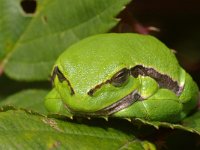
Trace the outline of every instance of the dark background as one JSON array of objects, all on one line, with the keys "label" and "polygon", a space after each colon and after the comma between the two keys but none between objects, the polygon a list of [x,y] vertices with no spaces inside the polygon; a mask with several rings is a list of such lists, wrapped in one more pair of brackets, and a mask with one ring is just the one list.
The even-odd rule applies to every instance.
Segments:
[{"label": "dark background", "polygon": [[[170,48],[176,51],[176,55],[179,60],[180,64],[192,75],[194,79],[200,87],[200,0],[161,0],[163,1],[157,0],[133,0],[126,8],[118,17],[121,18],[121,21],[116,28],[113,29],[114,32],[136,32],[146,34],[151,34],[156,36],[162,41]],[[151,29],[153,26],[158,31],[152,31]]]}]

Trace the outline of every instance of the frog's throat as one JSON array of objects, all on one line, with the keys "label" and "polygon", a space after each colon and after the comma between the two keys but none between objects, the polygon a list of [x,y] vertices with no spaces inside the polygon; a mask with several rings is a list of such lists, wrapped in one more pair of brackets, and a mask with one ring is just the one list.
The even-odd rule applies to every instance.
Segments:
[{"label": "frog's throat", "polygon": [[65,107],[70,113],[75,114],[78,116],[103,116],[108,115],[106,116],[110,115],[114,114],[114,113],[119,111],[128,107],[134,103],[139,100],[143,100],[141,96],[140,95],[137,90],[135,90],[129,94],[116,102],[106,107],[104,107],[104,108],[94,112],[83,112],[75,111],[67,106],[66,104]]}]

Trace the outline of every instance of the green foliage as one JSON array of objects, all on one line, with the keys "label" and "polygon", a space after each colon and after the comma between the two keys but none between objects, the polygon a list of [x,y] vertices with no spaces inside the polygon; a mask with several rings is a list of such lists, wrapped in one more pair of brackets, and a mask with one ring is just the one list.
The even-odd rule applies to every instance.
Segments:
[{"label": "green foliage", "polygon": [[136,150],[143,150],[142,142],[137,140],[134,136],[126,134],[118,130],[109,127],[105,128],[98,127],[85,125],[70,121],[65,121],[57,120],[52,118],[48,118],[38,115],[33,114],[18,110],[14,111],[13,110],[9,110],[5,112],[1,112],[0,119],[0,149],[89,149],[115,149],[136,148]]},{"label": "green foliage", "polygon": [[43,102],[45,97],[49,91],[45,90],[25,90],[23,91],[22,91],[12,95],[5,99],[1,101],[0,102],[0,106],[15,106],[17,108],[26,108],[28,110],[32,110],[38,112],[42,114],[46,114],[47,112],[44,106]]},{"label": "green foliage", "polygon": [[66,0],[65,1],[59,0],[55,0],[50,2],[47,0],[41,0],[37,1],[37,5],[36,12],[32,15],[25,14],[20,5],[20,0],[15,1],[9,0],[1,0],[1,13],[2,18],[0,24],[1,28],[0,31],[1,33],[0,38],[2,42],[2,47],[0,47],[1,54],[0,57],[3,61],[2,64],[5,70],[5,73],[12,78],[19,80],[47,80],[53,64],[60,53],[73,43],[78,41],[83,38],[93,34],[106,32],[116,25],[117,21],[118,20],[113,18],[122,10],[124,6],[129,0],[103,0],[99,1],[87,0],[78,0],[74,1]]},{"label": "green foliage", "polygon": [[[172,143],[183,145],[180,141],[185,141],[189,142],[188,136],[194,143],[199,140],[200,130],[200,112],[198,111],[178,124],[173,124],[162,122],[151,122],[139,119],[129,120],[115,119],[109,118],[107,122],[103,119],[98,119],[74,118],[73,120],[59,115],[47,115],[43,102],[46,95],[49,91],[50,86],[46,82],[49,78],[52,66],[59,54],[72,44],[90,35],[107,32],[119,22],[115,17],[124,7],[131,0],[78,0],[74,1],[66,0],[55,0],[51,1],[47,0],[37,0],[37,6],[34,14],[27,14],[21,7],[21,0],[0,0],[0,95],[0,149],[128,149],[141,150],[146,149],[155,150],[154,143],[158,147],[174,148],[169,146]],[[167,130],[168,136],[173,135],[173,142],[164,137],[164,141],[169,143],[159,144],[164,142],[156,138],[159,132],[163,138],[163,131]],[[24,90],[28,87],[35,89]],[[198,144],[197,146],[192,149],[199,149]],[[188,135],[185,140],[183,135]],[[176,134],[180,132],[184,134]],[[3,76],[1,72],[4,72]]]}]

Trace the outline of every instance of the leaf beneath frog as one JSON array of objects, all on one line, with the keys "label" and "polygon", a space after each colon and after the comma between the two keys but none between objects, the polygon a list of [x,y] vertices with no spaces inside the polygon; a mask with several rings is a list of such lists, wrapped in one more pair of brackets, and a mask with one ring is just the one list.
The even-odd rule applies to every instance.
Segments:
[{"label": "leaf beneath frog", "polygon": [[89,126],[84,124],[76,123],[72,121],[63,121],[32,114],[24,111],[16,110],[9,110],[0,113],[0,149],[80,149],[84,150],[93,149],[108,149],[112,150],[121,149],[125,149],[144,150],[144,147],[150,150],[154,150],[155,148],[152,144],[146,141],[142,142],[134,137],[135,136],[109,127],[103,128],[99,126]]},{"label": "leaf beneath frog", "polygon": [[191,116],[187,118],[182,121],[182,125],[185,127],[190,128],[194,130],[200,135],[200,110],[198,111]]},{"label": "leaf beneath frog", "polygon": [[133,123],[143,125],[147,125],[155,127],[157,129],[159,129],[161,127],[173,129],[180,129],[188,132],[195,133],[199,135],[200,135],[200,111],[195,112],[193,115],[192,115],[184,119],[181,123],[177,124],[164,122],[152,121],[147,121],[143,119],[137,118],[132,120]]},{"label": "leaf beneath frog", "polygon": [[16,108],[21,108],[34,111],[43,114],[47,113],[47,112],[44,106],[44,99],[45,97],[49,91],[45,90],[40,90],[28,89],[30,90],[26,90],[22,91],[10,96],[7,98],[1,101],[0,102],[0,106],[8,105],[13,106]]}]

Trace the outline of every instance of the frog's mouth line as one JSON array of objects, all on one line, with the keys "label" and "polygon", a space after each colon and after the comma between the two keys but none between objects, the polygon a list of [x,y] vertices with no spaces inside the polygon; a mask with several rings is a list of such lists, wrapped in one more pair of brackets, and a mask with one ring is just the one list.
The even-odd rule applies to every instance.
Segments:
[{"label": "frog's mouth line", "polygon": [[140,95],[137,90],[135,90],[129,94],[118,101],[117,102],[110,105],[104,108],[94,112],[78,112],[73,110],[66,105],[64,106],[73,114],[75,114],[79,116],[99,116],[112,115],[112,114],[128,107],[134,103],[135,102],[139,100],[143,100],[143,99]]},{"label": "frog's mouth line", "polygon": [[143,100],[141,96],[140,95],[137,90],[135,90],[129,94],[118,101],[117,102],[110,105],[102,109],[95,112],[94,113],[94,114],[99,115],[112,115],[114,113],[126,108],[134,103],[139,100]]}]

